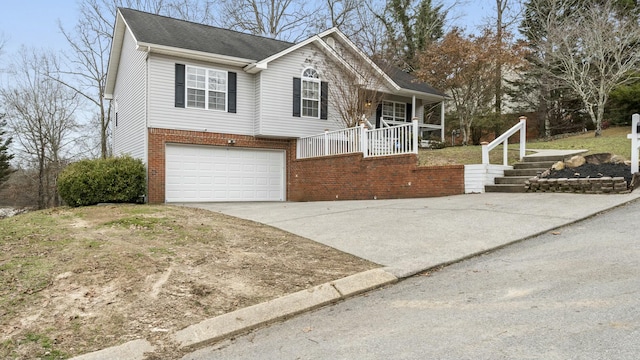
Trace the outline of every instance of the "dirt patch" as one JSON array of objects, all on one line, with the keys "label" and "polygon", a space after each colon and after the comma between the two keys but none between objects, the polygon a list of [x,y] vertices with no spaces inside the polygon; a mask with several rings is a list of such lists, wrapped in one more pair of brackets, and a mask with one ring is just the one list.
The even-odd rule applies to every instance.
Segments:
[{"label": "dirt patch", "polygon": [[199,209],[164,206],[109,205],[73,209],[65,208],[28,213],[0,220],[0,358],[25,359],[61,359],[142,338],[150,339],[158,349],[150,358],[171,359],[181,355],[169,340],[169,334],[205,319],[272,299],[378,266],[372,263],[292,234],[261,224]]}]

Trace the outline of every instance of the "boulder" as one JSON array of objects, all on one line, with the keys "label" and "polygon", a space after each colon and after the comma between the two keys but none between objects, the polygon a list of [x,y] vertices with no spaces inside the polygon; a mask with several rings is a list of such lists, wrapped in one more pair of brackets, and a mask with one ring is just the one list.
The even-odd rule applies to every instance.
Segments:
[{"label": "boulder", "polygon": [[611,156],[610,163],[617,164],[624,164],[626,160],[623,156],[617,155]]},{"label": "boulder", "polygon": [[565,165],[563,161],[559,161],[552,165],[551,169],[554,170],[559,171],[564,169],[565,167]]},{"label": "boulder", "polygon": [[588,155],[584,157],[586,163],[591,164],[598,165],[610,162],[612,158],[612,154],[610,153],[597,153],[599,154],[594,154]]},{"label": "boulder", "polygon": [[584,157],[582,156],[577,155],[572,157],[569,160],[565,161],[565,166],[571,168],[575,168],[584,165],[586,161]]}]

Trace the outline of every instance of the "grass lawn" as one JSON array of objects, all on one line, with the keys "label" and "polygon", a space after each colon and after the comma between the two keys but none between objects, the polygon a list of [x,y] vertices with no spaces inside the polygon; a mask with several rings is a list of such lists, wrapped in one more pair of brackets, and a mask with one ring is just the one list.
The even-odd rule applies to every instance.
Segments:
[{"label": "grass lawn", "polygon": [[63,207],[31,212],[0,220],[0,359],[35,359],[58,360],[141,338],[151,341],[156,348],[153,359],[174,359],[184,356],[170,339],[172,333],[202,320],[269,300],[379,266],[356,257],[272,227],[204,210],[162,205],[108,205],[74,208]]},{"label": "grass lawn", "polygon": [[[595,137],[593,131],[560,139],[549,141],[531,141],[526,144],[526,149],[542,149],[575,150],[583,149],[588,150],[587,154],[604,153],[612,153],[630,159],[631,143],[626,137],[630,132],[630,127],[613,127],[603,131],[603,136]],[[482,160],[482,151],[481,146],[455,146],[437,150],[421,149],[419,153],[419,164],[423,166],[431,166],[461,164],[480,164]],[[495,164],[502,164],[503,149],[501,145],[490,152],[490,163]],[[518,162],[519,144],[511,144],[508,146],[509,152],[509,165]]]}]

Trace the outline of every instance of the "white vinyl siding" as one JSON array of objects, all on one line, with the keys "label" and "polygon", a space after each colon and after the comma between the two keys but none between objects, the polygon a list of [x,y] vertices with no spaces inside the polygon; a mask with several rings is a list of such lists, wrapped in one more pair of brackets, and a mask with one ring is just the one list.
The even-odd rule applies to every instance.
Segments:
[{"label": "white vinyl siding", "polygon": [[166,193],[165,198],[167,202],[200,202],[223,201],[285,201],[285,152],[280,150],[252,149],[206,146],[167,144],[166,149]]},{"label": "white vinyl siding", "polygon": [[[245,73],[241,68],[235,68],[223,65],[192,61],[160,55],[152,54],[149,60],[149,127],[157,128],[212,132],[245,135],[254,135],[255,111],[254,101],[255,95],[255,75]],[[237,97],[236,114],[223,111],[207,111],[195,108],[175,108],[175,63],[185,64],[187,68],[191,66],[209,68],[227,72],[231,71],[237,73]]]},{"label": "white vinyl siding", "polygon": [[114,101],[112,111],[117,111],[118,116],[117,125],[115,119],[116,114],[114,112],[112,121],[113,137],[113,154],[117,156],[126,154],[141,160],[146,163],[146,140],[147,136],[146,119],[146,97],[145,93],[146,87],[146,52],[136,50],[136,46],[131,34],[127,31],[124,37],[122,52],[118,73],[114,90]]},{"label": "white vinyl siding", "polygon": [[[312,59],[312,63],[320,64],[324,62],[324,54],[313,45],[309,45],[269,63],[268,69],[262,71],[261,78],[261,84],[262,90],[260,96],[261,107],[260,132],[255,135],[273,137],[301,137],[323,133],[325,129],[336,130],[344,127],[335,110],[329,98],[328,120],[324,120],[305,117],[293,117],[293,78],[301,78],[302,71],[310,65],[308,59]],[[318,65],[317,69],[322,77],[322,69]],[[328,83],[329,90],[333,84]],[[331,89],[328,95],[331,96]]]}]

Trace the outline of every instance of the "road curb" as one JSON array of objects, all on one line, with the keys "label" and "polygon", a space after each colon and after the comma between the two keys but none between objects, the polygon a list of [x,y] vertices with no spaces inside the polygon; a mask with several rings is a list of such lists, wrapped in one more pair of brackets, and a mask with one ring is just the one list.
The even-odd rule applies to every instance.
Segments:
[{"label": "road curb", "polygon": [[117,346],[106,348],[95,352],[89,353],[74,357],[69,360],[101,360],[105,359],[116,360],[142,360],[145,358],[144,354],[148,352],[152,352],[156,349],[151,343],[143,339],[131,341]]},{"label": "road curb", "polygon": [[181,349],[193,349],[211,344],[226,338],[258,328],[337,301],[398,281],[398,278],[382,269],[373,269],[294,293],[263,303],[258,304],[203,321],[179,331],[174,334],[174,339],[179,345]]}]

